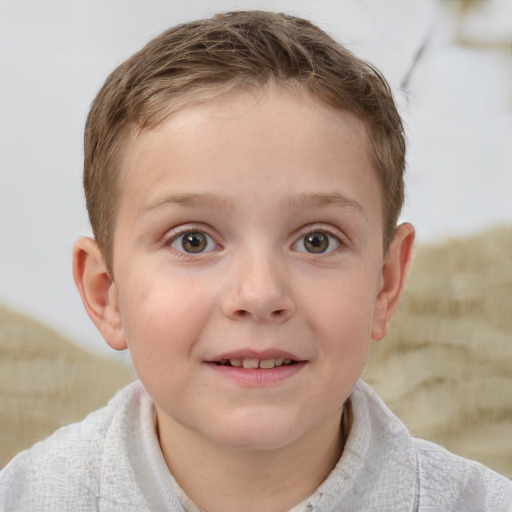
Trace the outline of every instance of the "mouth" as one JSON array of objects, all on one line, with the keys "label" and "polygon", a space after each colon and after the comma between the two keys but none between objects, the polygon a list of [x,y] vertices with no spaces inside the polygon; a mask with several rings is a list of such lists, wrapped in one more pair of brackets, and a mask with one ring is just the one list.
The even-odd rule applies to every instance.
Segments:
[{"label": "mouth", "polygon": [[216,374],[228,379],[245,388],[258,388],[273,387],[289,380],[302,372],[308,362],[294,354],[277,349],[272,349],[257,351],[244,349],[224,353],[205,362]]},{"label": "mouth", "polygon": [[252,358],[224,358],[219,361],[213,361],[213,364],[220,366],[237,368],[270,370],[284,366],[291,366],[295,365],[299,362],[290,358],[279,357],[279,358],[260,359]]}]

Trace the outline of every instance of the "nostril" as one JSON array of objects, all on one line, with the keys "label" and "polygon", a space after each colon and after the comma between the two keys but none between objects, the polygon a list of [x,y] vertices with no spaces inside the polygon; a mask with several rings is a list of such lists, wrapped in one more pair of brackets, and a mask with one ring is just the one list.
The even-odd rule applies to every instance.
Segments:
[{"label": "nostril", "polygon": [[[257,316],[259,315],[254,315],[249,311],[243,309],[239,309],[234,312],[234,316],[241,319],[241,318],[245,318],[249,316]],[[285,309],[278,309],[273,311],[272,311],[269,318],[279,318],[284,316],[286,311]]]}]

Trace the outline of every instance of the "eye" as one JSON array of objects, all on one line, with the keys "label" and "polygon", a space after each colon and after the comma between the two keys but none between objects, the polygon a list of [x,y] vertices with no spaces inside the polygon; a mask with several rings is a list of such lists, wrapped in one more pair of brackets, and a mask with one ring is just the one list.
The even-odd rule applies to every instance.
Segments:
[{"label": "eye", "polygon": [[315,231],[308,233],[299,240],[293,247],[300,252],[306,252],[315,254],[326,253],[333,251],[341,246],[341,242],[334,236],[324,231]]},{"label": "eye", "polygon": [[191,254],[207,252],[211,251],[216,248],[217,245],[211,237],[205,233],[200,231],[188,231],[177,235],[172,239],[171,247],[178,251]]}]

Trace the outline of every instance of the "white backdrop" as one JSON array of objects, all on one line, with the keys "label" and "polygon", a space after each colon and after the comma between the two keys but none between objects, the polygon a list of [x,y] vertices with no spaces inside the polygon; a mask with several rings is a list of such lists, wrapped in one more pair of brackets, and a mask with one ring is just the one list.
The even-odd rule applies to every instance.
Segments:
[{"label": "white backdrop", "polygon": [[410,143],[408,174],[408,199],[403,218],[416,224],[419,242],[438,240],[442,237],[475,232],[497,224],[512,223],[512,62],[510,48],[512,40],[512,3],[508,0],[489,0],[463,18],[457,15],[455,2],[428,0],[389,0],[243,1],[101,0],[0,0],[0,301],[37,317],[91,350],[108,350],[83,310],[71,276],[71,246],[76,237],[90,233],[81,186],[82,146],[83,128],[89,105],[109,72],[151,38],[172,25],[224,10],[265,7],[311,18],[361,56],[370,59],[382,69],[394,87],[407,124]]}]

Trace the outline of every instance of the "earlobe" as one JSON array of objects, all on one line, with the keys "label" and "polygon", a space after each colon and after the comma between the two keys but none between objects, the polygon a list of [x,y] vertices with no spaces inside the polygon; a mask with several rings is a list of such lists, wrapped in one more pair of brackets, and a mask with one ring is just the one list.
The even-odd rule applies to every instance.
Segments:
[{"label": "earlobe", "polygon": [[127,348],[118,301],[116,287],[107,270],[102,253],[97,243],[92,238],[82,237],[75,242],[73,250],[73,276],[85,308],[89,316],[109,345],[116,350],[122,350]]},{"label": "earlobe", "polygon": [[406,281],[412,259],[415,234],[414,227],[408,223],[404,223],[398,227],[394,239],[387,252],[382,268],[380,284],[376,300],[372,322],[372,329],[371,336],[373,340],[379,340],[385,337],[388,331],[391,320],[398,306]]}]

